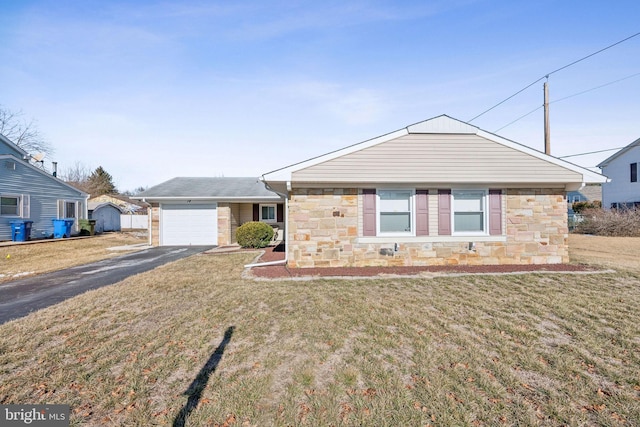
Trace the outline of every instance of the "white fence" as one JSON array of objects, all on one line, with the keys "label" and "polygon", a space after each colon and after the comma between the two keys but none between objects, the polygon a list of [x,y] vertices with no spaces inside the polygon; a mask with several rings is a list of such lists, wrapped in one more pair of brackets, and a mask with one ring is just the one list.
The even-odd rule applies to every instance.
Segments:
[{"label": "white fence", "polygon": [[148,229],[148,215],[140,215],[122,214],[120,218],[121,225],[121,229]]}]

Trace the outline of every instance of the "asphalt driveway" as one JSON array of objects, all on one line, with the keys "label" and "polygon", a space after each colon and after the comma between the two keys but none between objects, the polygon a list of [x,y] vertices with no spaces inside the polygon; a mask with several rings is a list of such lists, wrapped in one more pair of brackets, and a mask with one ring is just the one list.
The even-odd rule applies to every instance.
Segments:
[{"label": "asphalt driveway", "polygon": [[116,283],[130,276],[147,271],[170,262],[211,249],[213,247],[195,246],[188,247],[156,247],[97,262],[32,277],[12,281],[0,284],[0,324],[27,315],[31,312],[50,306],[87,291]]}]

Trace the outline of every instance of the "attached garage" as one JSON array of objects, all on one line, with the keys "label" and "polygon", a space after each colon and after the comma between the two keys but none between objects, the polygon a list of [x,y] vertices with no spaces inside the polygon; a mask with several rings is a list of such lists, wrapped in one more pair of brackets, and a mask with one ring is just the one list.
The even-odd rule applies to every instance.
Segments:
[{"label": "attached garage", "polygon": [[235,230],[245,222],[256,220],[268,223],[279,230],[284,230],[283,205],[284,201],[281,196],[266,188],[264,184],[255,177],[177,177],[153,187],[139,194],[135,199],[140,199],[151,206],[149,220],[149,242],[154,246],[186,246],[190,245],[217,246],[231,245],[235,243]]},{"label": "attached garage", "polygon": [[160,245],[165,246],[210,245],[218,245],[218,228],[217,207],[217,203],[197,204],[178,204],[162,203],[160,206]]}]

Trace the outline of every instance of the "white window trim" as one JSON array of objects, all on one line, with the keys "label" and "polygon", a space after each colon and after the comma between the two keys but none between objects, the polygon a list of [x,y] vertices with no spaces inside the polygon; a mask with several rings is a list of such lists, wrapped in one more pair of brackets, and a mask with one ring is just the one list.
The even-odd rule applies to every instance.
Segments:
[{"label": "white window trim", "polygon": [[[451,236],[489,236],[489,204],[488,189],[482,188],[458,188],[454,189],[451,189]],[[483,231],[477,232],[466,231],[462,232],[457,232],[455,229],[455,192],[483,192]]]},{"label": "white window trim", "polygon": [[[261,222],[270,223],[277,223],[277,204],[259,204],[259,219]],[[274,213],[274,218],[272,219],[264,219],[262,216],[262,208],[264,207],[273,207]]]},{"label": "white window trim", "polygon": [[[403,188],[383,188],[376,188],[376,236],[383,237],[400,237],[415,236],[416,231],[415,204],[415,199],[416,189],[407,187]],[[381,210],[380,211],[381,204],[379,192],[382,191],[408,191],[411,193],[410,198],[410,211],[411,231],[407,232],[381,232],[380,229],[381,222],[380,218]]]},{"label": "white window trim", "polygon": [[[58,219],[70,218],[79,219],[81,216],[81,212],[79,211],[80,207],[80,203],[78,200],[58,199]],[[72,217],[67,216],[67,203],[74,203],[74,216]]]},{"label": "white window trim", "polygon": [[5,198],[16,198],[17,200],[17,213],[16,215],[10,214],[0,214],[0,216],[1,216],[5,218],[20,218],[22,217],[23,209],[23,195],[19,194],[7,193],[2,193],[4,194],[0,194],[0,197]]}]

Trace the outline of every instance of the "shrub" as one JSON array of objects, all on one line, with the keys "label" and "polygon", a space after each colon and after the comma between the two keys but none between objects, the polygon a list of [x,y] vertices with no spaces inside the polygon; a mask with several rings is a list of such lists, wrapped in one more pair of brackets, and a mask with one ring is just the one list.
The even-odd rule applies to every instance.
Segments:
[{"label": "shrub", "polygon": [[593,209],[599,209],[603,206],[602,205],[601,201],[597,200],[596,201],[590,202],[584,201],[578,202],[574,202],[572,205],[572,209],[574,212],[579,214],[586,210]]},{"label": "shrub", "polygon": [[273,228],[268,224],[261,222],[254,221],[252,222],[247,222],[236,229],[236,238],[239,245],[244,248],[264,248],[271,242],[274,232]]},{"label": "shrub", "polygon": [[576,233],[597,235],[604,236],[627,237],[640,237],[640,210],[636,209],[622,209],[618,210],[614,209],[609,210],[597,209],[586,209],[581,213],[582,220],[576,224],[574,231]]}]

